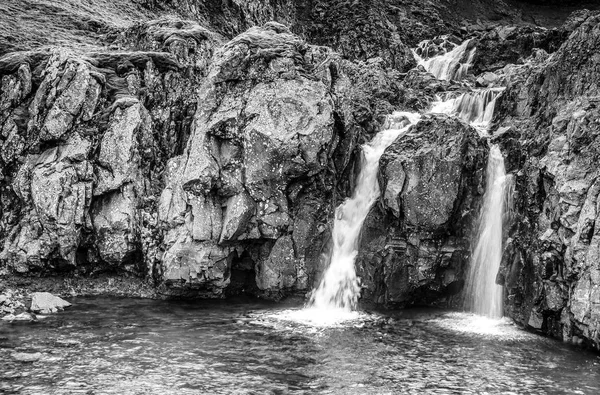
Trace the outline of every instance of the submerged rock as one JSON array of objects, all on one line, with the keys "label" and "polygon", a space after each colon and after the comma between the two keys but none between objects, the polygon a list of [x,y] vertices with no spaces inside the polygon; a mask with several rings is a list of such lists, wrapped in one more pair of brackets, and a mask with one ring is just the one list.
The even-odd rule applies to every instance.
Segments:
[{"label": "submerged rock", "polygon": [[37,317],[33,314],[25,312],[22,312],[22,313],[14,315],[15,314],[7,314],[6,316],[2,317],[2,320],[12,322],[16,321],[19,322],[33,322],[37,321]]},{"label": "submerged rock", "polygon": [[11,354],[11,356],[15,361],[28,363],[35,362],[42,358],[43,354],[39,352],[35,353],[16,352]]}]

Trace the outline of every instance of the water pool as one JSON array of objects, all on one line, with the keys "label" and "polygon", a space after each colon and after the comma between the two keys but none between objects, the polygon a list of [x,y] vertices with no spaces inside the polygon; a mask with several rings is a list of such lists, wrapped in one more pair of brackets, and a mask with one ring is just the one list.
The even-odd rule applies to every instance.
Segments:
[{"label": "water pool", "polygon": [[[340,321],[317,325],[292,306],[242,302],[172,302],[137,299],[98,298],[74,298],[70,309],[44,318],[33,324],[0,323],[0,393],[17,394],[427,394],[503,393],[524,394],[600,394],[600,357],[596,354],[519,330],[507,321],[492,321],[468,314],[435,310],[413,310],[391,313],[359,313]],[[33,355],[34,362],[19,362],[18,353]]]}]

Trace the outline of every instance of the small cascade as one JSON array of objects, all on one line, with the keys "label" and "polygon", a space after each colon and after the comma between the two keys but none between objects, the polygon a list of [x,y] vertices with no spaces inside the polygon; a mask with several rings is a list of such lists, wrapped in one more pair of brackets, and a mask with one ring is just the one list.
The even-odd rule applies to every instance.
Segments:
[{"label": "small cascade", "polygon": [[460,80],[466,77],[473,61],[476,49],[475,47],[469,49],[470,39],[466,41],[450,50],[428,59],[421,57],[418,52],[424,54],[428,53],[426,46],[428,45],[426,40],[418,45],[421,50],[413,52],[418,64],[423,66],[427,71],[431,73],[437,78],[443,80]]},{"label": "small cascade", "polygon": [[377,177],[380,158],[388,146],[420,119],[420,115],[416,113],[402,113],[398,112],[390,120],[390,129],[382,131],[374,137],[372,141],[363,146],[363,159],[353,195],[336,209],[332,234],[333,244],[333,250],[329,266],[319,286],[313,293],[307,306],[318,309],[341,309],[349,311],[356,307],[360,290],[360,286],[356,274],[354,263],[357,253],[359,238],[363,223],[371,207],[380,195],[379,183]]},{"label": "small cascade", "polygon": [[457,97],[452,97],[448,99],[440,99],[432,104],[431,113],[442,113],[456,116],[475,127],[479,129],[487,129],[493,117],[495,106],[497,99],[504,88],[491,88],[487,89],[477,90],[464,93]]},{"label": "small cascade", "polygon": [[503,310],[503,291],[502,286],[496,284],[496,278],[501,262],[502,252],[503,219],[505,211],[510,210],[512,191],[512,176],[506,176],[503,156],[498,146],[494,145],[490,148],[487,170],[487,183],[483,206],[480,214],[477,238],[466,283],[466,308],[474,313],[494,318],[502,318]]}]

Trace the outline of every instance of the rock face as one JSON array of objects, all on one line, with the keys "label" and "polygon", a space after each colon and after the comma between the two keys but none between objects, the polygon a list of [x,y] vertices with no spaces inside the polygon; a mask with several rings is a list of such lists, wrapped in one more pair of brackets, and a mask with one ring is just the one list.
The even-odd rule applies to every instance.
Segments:
[{"label": "rock face", "polygon": [[556,53],[544,61],[534,63],[509,75],[510,82],[496,118],[499,130],[497,140],[503,146],[510,170],[517,175],[515,219],[509,231],[501,272],[501,279],[507,290],[508,314],[522,324],[563,339],[581,339],[596,348],[600,345],[600,273],[598,254],[600,239],[598,235],[599,154],[598,95],[599,58],[596,54],[600,49],[600,15],[588,14],[586,18]]},{"label": "rock face", "polygon": [[[371,211],[364,226],[358,261],[366,297],[379,303],[398,306],[432,303],[455,295],[462,287],[469,251],[469,243],[484,186],[484,171],[488,150],[487,144],[474,129],[455,119],[440,115],[428,115],[390,146],[381,158],[380,169],[382,194],[381,201]],[[457,300],[446,299],[447,303],[456,304]]]},{"label": "rock face", "polygon": [[225,43],[222,36],[190,21],[160,20],[134,26],[117,40],[123,52],[93,52],[83,55],[60,49],[15,53],[0,59],[2,78],[2,217],[0,232],[3,243],[0,259],[13,273],[29,274],[128,272],[153,280],[165,294],[214,297],[242,291],[276,299],[288,293],[308,291],[321,269],[326,232],[336,196],[344,197],[351,191],[353,166],[357,144],[382,129],[387,114],[400,105],[402,98],[398,72],[379,58],[360,63],[345,60],[328,48],[309,45],[283,25],[273,22],[253,28]]}]

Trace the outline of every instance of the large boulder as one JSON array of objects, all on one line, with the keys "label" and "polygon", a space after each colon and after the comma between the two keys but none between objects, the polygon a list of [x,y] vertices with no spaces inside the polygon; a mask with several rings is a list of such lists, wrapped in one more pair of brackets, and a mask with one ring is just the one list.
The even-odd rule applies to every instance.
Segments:
[{"label": "large boulder", "polygon": [[418,303],[428,303],[446,301],[456,304],[458,299],[450,300],[462,287],[469,251],[470,241],[484,185],[483,179],[488,149],[485,139],[481,139],[474,129],[458,120],[441,115],[428,115],[392,144],[385,152],[380,161],[380,172],[382,199],[371,211],[365,223],[359,249],[358,264],[365,288],[365,296],[378,303],[403,306]]},{"label": "large boulder", "polygon": [[56,312],[72,305],[68,302],[50,293],[46,292],[34,292],[31,296],[31,305],[30,309],[32,312],[45,314],[52,313]]}]

